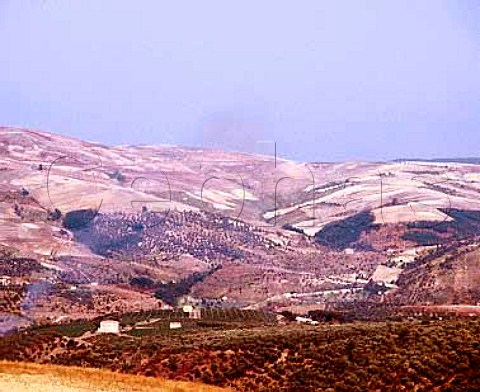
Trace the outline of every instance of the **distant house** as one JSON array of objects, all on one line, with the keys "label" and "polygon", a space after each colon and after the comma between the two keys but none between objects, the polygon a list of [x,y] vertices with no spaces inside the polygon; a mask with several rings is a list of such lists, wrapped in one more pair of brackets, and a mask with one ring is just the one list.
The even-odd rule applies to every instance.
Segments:
[{"label": "distant house", "polygon": [[191,319],[200,319],[201,317],[201,310],[191,305],[183,305],[183,307],[182,308],[184,313],[188,313],[188,317]]},{"label": "distant house", "polygon": [[295,318],[295,322],[296,321],[300,323],[308,323],[314,320],[312,320],[312,319],[304,317],[298,316]]},{"label": "distant house", "polygon": [[313,325],[319,325],[319,322],[317,321],[315,321],[310,318],[298,316],[294,319],[299,323],[301,323]]},{"label": "distant house", "polygon": [[97,329],[97,333],[106,333],[119,334],[120,332],[120,324],[118,321],[110,320],[100,321],[100,326],[98,330]]},{"label": "distant house", "polygon": [[178,329],[182,328],[182,324],[179,322],[171,322],[169,323],[169,327],[172,331],[172,329]]},{"label": "distant house", "polygon": [[183,312],[187,313],[191,313],[193,310],[193,306],[191,305],[183,305]]},{"label": "distant house", "polygon": [[9,276],[1,276],[0,279],[0,286],[6,286],[10,285],[11,281],[11,277]]}]

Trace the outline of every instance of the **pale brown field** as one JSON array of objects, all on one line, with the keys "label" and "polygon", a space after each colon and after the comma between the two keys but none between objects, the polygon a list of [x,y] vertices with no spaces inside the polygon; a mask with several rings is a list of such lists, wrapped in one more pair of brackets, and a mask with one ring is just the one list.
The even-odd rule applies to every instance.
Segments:
[{"label": "pale brown field", "polygon": [[0,365],[0,391],[23,392],[124,392],[209,392],[232,391],[226,389],[194,383],[182,382],[120,374],[102,370],[46,365],[7,362],[3,361]]}]

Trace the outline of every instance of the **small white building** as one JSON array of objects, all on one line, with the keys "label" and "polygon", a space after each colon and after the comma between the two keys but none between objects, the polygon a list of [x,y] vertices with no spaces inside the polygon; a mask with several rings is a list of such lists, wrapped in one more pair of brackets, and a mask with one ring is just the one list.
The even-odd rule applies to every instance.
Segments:
[{"label": "small white building", "polygon": [[187,313],[191,313],[193,310],[193,306],[191,305],[183,305],[183,312]]},{"label": "small white building", "polygon": [[317,321],[315,321],[310,318],[298,316],[294,319],[299,323],[303,323],[313,325],[319,325],[319,322]]},{"label": "small white building", "polygon": [[171,322],[169,323],[169,327],[172,331],[172,329],[178,329],[182,328],[182,324],[179,322]]},{"label": "small white building", "polygon": [[192,319],[200,319],[201,317],[201,310],[191,305],[183,305],[183,307],[182,308],[184,313],[187,313],[189,318]]},{"label": "small white building", "polygon": [[120,324],[118,321],[110,320],[100,321],[100,326],[98,330],[97,329],[97,333],[106,333],[119,334],[120,332]]},{"label": "small white building", "polygon": [[10,285],[11,281],[11,280],[10,276],[1,276],[0,279],[0,286],[6,286]]}]

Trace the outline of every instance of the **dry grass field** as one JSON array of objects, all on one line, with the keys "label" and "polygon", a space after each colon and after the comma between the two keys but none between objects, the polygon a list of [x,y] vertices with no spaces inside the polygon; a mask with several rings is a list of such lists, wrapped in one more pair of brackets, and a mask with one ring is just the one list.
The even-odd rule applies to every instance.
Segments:
[{"label": "dry grass field", "polygon": [[194,383],[182,382],[113,373],[108,371],[70,367],[7,362],[0,362],[0,391],[21,392],[118,392],[122,391],[135,392],[212,392],[229,391],[226,389]]}]

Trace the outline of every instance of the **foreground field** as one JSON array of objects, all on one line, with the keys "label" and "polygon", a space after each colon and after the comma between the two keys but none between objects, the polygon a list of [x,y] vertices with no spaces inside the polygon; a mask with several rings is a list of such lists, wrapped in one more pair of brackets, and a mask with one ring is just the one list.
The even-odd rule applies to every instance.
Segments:
[{"label": "foreground field", "polygon": [[228,391],[220,388],[193,383],[163,380],[122,374],[99,370],[57,366],[7,362],[0,362],[0,391],[23,392],[119,392],[123,391],[134,392],[213,392]]}]

